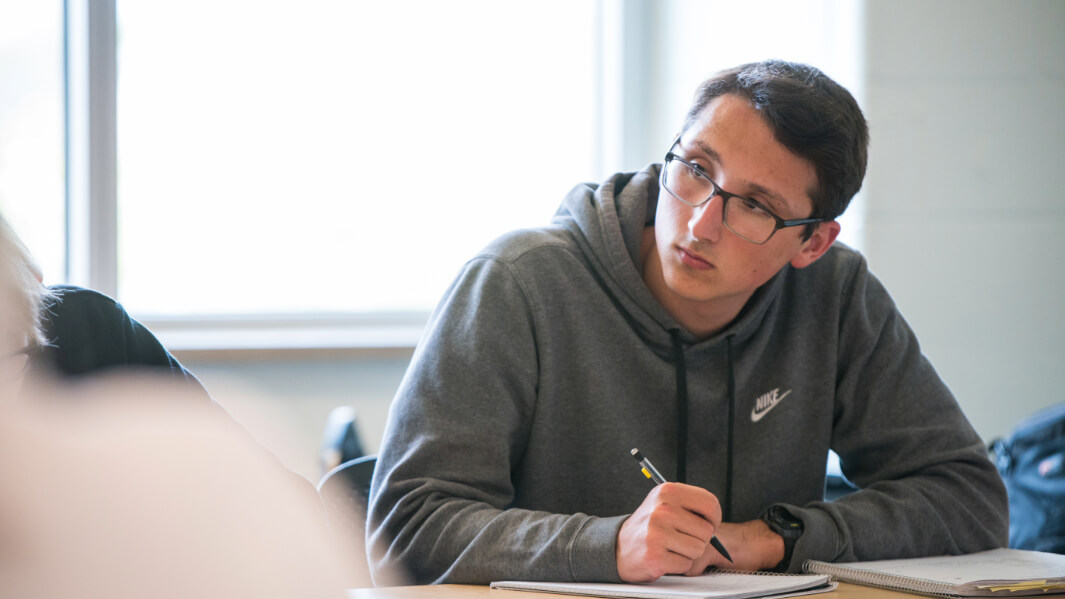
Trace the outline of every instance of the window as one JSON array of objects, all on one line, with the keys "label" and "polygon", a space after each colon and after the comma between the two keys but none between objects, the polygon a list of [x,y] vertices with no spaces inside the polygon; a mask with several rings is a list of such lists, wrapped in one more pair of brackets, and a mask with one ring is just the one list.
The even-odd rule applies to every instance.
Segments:
[{"label": "window", "polygon": [[0,209],[42,265],[47,281],[58,282],[65,280],[65,236],[63,82],[63,2],[26,2],[19,0],[0,0],[0,81],[4,81],[0,88]]},{"label": "window", "polygon": [[[0,26],[4,88],[0,94],[0,205],[44,264],[48,282],[72,281],[115,294],[136,317],[149,322],[173,348],[210,347],[188,333],[194,326],[211,328],[232,347],[237,329],[255,333],[253,346],[287,346],[277,331],[304,328],[299,345],[380,343],[379,336],[351,342],[337,328],[406,327],[400,345],[413,344],[424,319],[466,260],[497,236],[515,228],[546,224],[572,185],[661,160],[697,84],[716,69],[774,56],[817,64],[861,97],[861,6],[844,0],[735,3],[701,1],[555,0],[531,3],[472,0],[407,2],[199,0],[177,3],[71,0],[57,5],[0,0],[6,18]],[[845,215],[843,240],[861,247],[861,199]],[[65,42],[68,89],[62,88]],[[68,100],[64,148],[63,93]]]},{"label": "window", "polygon": [[570,187],[595,177],[595,2],[420,1],[399,3],[320,0],[296,3],[223,0],[197,0],[179,3],[119,2],[118,7],[118,136],[119,296],[130,311],[144,315],[429,312],[466,260],[495,237],[515,228],[546,224]]}]

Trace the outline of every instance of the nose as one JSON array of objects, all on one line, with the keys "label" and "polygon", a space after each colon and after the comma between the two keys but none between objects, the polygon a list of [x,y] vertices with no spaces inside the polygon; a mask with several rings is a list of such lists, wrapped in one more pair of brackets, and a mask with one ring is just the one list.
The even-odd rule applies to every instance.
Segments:
[{"label": "nose", "polygon": [[723,199],[719,193],[715,193],[708,202],[698,208],[692,209],[692,214],[688,222],[689,233],[697,240],[705,240],[711,242],[717,242],[722,233],[723,223]]}]

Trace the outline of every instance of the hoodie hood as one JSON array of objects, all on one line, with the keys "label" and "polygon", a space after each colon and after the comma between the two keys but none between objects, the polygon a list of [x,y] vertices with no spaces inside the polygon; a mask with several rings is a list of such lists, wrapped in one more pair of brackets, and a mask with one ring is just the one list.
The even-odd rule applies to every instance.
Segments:
[{"label": "hoodie hood", "polygon": [[690,352],[718,346],[728,337],[741,341],[753,333],[778,295],[784,278],[791,267],[787,266],[754,293],[738,316],[723,329],[707,339],[699,339],[673,318],[653,295],[644,281],[640,247],[645,228],[654,225],[658,199],[661,164],[654,163],[639,172],[615,174],[601,185],[581,184],[571,190],[554,216],[553,222],[563,227],[573,235],[618,305],[627,315],[634,328],[657,353],[669,356],[674,352],[671,331],[678,330],[680,339]]}]

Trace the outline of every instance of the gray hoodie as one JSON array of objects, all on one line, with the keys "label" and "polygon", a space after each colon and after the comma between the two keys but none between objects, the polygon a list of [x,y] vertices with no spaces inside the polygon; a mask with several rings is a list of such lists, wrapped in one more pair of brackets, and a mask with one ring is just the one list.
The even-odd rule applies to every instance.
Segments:
[{"label": "gray hoodie", "polygon": [[[549,227],[506,234],[467,263],[434,312],[393,405],[372,486],[367,534],[375,569],[404,568],[416,582],[486,583],[496,579],[618,581],[614,550],[618,529],[652,489],[629,454],[637,446],[667,478],[707,488],[720,499],[726,521],[755,520],[771,505],[780,504],[805,523],[790,565],[794,572],[807,559],[849,561],[969,552],[1005,545],[1008,519],[1005,491],[981,441],[920,349],[912,332],[861,255],[839,243],[805,270],[786,266],[755,293],[731,325],[708,339],[697,339],[681,327],[654,298],[642,279],[639,255],[642,230],[653,221],[657,199],[659,164],[640,172],[616,175],[600,186],[582,185],[571,191]],[[832,502],[822,501],[828,449],[840,454],[844,473],[863,490]]]}]

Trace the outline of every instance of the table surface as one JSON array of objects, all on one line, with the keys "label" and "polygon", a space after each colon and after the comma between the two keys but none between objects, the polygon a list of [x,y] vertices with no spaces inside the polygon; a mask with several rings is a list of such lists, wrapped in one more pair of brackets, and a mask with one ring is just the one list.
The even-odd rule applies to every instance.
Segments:
[{"label": "table surface", "polygon": [[[467,585],[427,585],[422,586],[387,587],[362,589],[352,589],[348,593],[350,599],[423,599],[429,597],[438,597],[454,599],[470,598],[475,599],[544,599],[552,597],[562,599],[573,599],[573,595],[565,595],[493,589],[487,586]],[[916,595],[844,583],[840,583],[836,591],[810,596],[816,599],[915,599]]]}]

